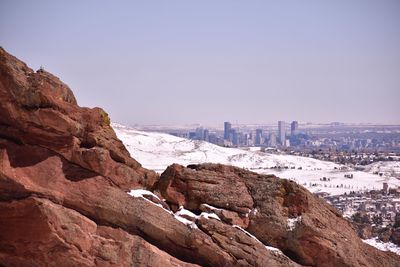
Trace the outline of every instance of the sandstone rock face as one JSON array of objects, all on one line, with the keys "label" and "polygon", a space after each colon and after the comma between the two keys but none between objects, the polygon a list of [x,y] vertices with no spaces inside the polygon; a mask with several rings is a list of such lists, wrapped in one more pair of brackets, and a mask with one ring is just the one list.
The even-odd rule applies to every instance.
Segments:
[{"label": "sandstone rock face", "polygon": [[[133,235],[138,235],[175,257],[185,261],[207,266],[251,266],[253,262],[248,262],[239,257],[232,256],[231,250],[245,249],[255,251],[252,256],[252,261],[267,258],[271,259],[278,258],[277,264],[272,266],[297,266],[285,256],[269,250],[257,244],[256,248],[250,236],[241,236],[244,241],[235,243],[228,247],[222,246],[219,242],[215,242],[214,235],[210,232],[202,231],[200,225],[207,225],[206,221],[193,227],[187,225],[181,222],[169,211],[144,198],[133,198],[117,187],[108,185],[101,177],[92,177],[88,179],[73,181],[66,178],[62,168],[66,163],[64,159],[53,155],[32,165],[27,165],[14,168],[10,159],[16,158],[19,154],[20,145],[8,143],[0,145],[1,172],[0,179],[0,187],[2,191],[2,196],[8,196],[5,200],[9,201],[16,198],[17,202],[33,196],[48,200],[73,210],[91,219],[101,226],[111,226],[119,228]],[[26,151],[35,150],[31,154],[42,155],[46,149],[25,145]],[[7,221],[7,215],[4,219],[5,224],[12,224],[12,221]],[[233,229],[229,231],[240,233],[240,229]],[[278,262],[287,260],[284,265]],[[232,228],[230,225],[222,224],[226,227]],[[51,167],[51,171],[44,172]],[[44,259],[45,263],[50,259]]]},{"label": "sandstone rock face", "polygon": [[97,226],[95,222],[75,211],[56,204],[46,199],[31,197],[21,200],[8,203],[0,203],[0,221],[5,223],[0,224],[0,245],[2,249],[0,255],[0,262],[6,263],[7,266],[195,266],[195,265],[182,262],[155,247],[139,237],[111,227],[103,226]]},{"label": "sandstone rock face", "polygon": [[[90,109],[79,107],[71,90],[57,78],[43,70],[35,72],[0,48],[0,266],[209,266],[299,266],[280,251],[266,246],[253,236],[239,227],[231,227],[231,222],[247,228],[249,221],[245,214],[254,201],[250,198],[236,202],[233,210],[217,212],[224,221],[204,215],[192,217],[192,221],[173,213],[181,203],[176,202],[175,207],[171,207],[156,197],[129,196],[126,191],[132,189],[154,189],[157,185],[158,175],[141,167],[129,154],[110,127],[108,115],[99,108]],[[201,210],[211,212],[213,208],[206,205],[199,207],[194,202],[190,208],[196,212]],[[230,203],[235,200],[230,198],[220,203]],[[236,185],[241,188],[243,182]]]},{"label": "sandstone rock face", "polygon": [[110,126],[110,120],[106,112],[99,108],[92,109],[79,107],[70,88],[48,72],[42,70],[35,72],[24,63],[7,53],[4,49],[0,48],[0,98],[1,102],[0,109],[0,133],[2,138],[19,144],[33,145],[47,148],[49,152],[53,152],[74,165],[69,171],[76,174],[73,179],[82,179],[99,175],[105,178],[109,183],[125,189],[140,185],[150,188],[158,178],[154,172],[142,168],[138,162],[131,158],[129,154]]},{"label": "sandstone rock face", "polygon": [[[400,257],[392,253],[379,251],[361,241],[350,224],[344,219],[329,205],[314,196],[304,188],[291,181],[277,178],[272,176],[258,174],[234,167],[215,164],[202,164],[185,167],[178,165],[171,165],[161,176],[156,188],[170,205],[181,205],[194,211],[201,210],[205,204],[219,210],[224,210],[237,214],[236,218],[248,218],[246,230],[252,234],[265,244],[279,248],[293,260],[303,265],[322,266],[400,266]],[[227,219],[226,223],[230,223]]]}]

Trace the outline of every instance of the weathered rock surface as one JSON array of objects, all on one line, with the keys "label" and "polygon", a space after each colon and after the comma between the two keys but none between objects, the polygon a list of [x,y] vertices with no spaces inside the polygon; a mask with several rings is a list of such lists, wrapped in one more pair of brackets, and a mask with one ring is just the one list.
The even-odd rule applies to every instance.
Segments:
[{"label": "weathered rock surface", "polygon": [[300,266],[293,262],[280,251],[275,248],[267,247],[257,239],[246,232],[239,227],[233,227],[216,220],[201,217],[196,222],[200,229],[206,233],[221,247],[238,260],[237,265],[242,266]]},{"label": "weathered rock surface", "polygon": [[[11,195],[17,196],[22,199],[32,196],[48,199],[78,212],[93,220],[99,225],[118,227],[134,235],[139,235],[148,241],[178,258],[189,262],[193,262],[207,266],[226,266],[243,265],[239,258],[233,257],[228,249],[220,246],[211,236],[196,228],[192,228],[175,219],[173,214],[152,202],[143,198],[133,198],[118,188],[110,186],[99,177],[76,181],[71,181],[65,178],[63,171],[64,159],[54,156],[45,159],[33,165],[24,166],[13,168],[10,159],[18,156],[20,145],[9,143],[4,144],[0,143],[0,159],[2,172],[0,176],[0,186],[3,196],[8,196],[7,200],[14,199]],[[257,257],[275,257],[275,253],[260,247],[254,250],[261,250]],[[42,154],[44,149],[25,145],[25,151],[34,150],[36,154]],[[51,173],[45,172],[51,165]],[[248,245],[251,250],[252,243],[248,241]],[[5,220],[5,224],[12,223]],[[244,247],[245,242],[239,246]],[[238,228],[233,230],[239,232]],[[279,264],[275,266],[286,266]]]},{"label": "weathered rock surface", "polygon": [[303,265],[322,266],[400,266],[400,257],[392,253],[380,251],[362,242],[348,221],[344,219],[330,206],[314,196],[304,188],[291,181],[277,178],[274,176],[262,175],[234,167],[215,164],[192,165],[187,168],[176,164],[169,167],[161,176],[156,188],[169,204],[182,206],[193,211],[200,210],[204,204],[237,213],[238,217],[248,217],[249,221],[246,230],[255,236],[263,243],[280,249],[293,260]]},{"label": "weathered rock surface", "polygon": [[128,234],[120,229],[104,226],[99,226],[91,220],[75,211],[56,204],[46,199],[31,197],[23,199],[0,203],[0,221],[5,223],[0,223],[0,261],[8,266],[132,266],[196,266],[178,260],[137,236]]},{"label": "weathered rock surface", "polygon": [[[278,251],[267,248],[253,237],[230,225],[211,218],[200,217],[189,223],[162,206],[158,200],[144,197],[131,197],[125,192],[129,189],[140,188],[149,189],[154,188],[159,176],[143,168],[129,154],[110,127],[108,115],[99,108],[90,109],[79,107],[71,90],[57,78],[42,70],[35,73],[23,63],[0,48],[0,265],[9,266],[192,266],[196,264],[206,266],[300,266]],[[224,216],[226,221],[236,221],[235,213],[227,212]],[[240,209],[240,204],[235,212],[247,212],[246,208]]]},{"label": "weathered rock surface", "polygon": [[29,144],[46,148],[62,157],[75,166],[69,168],[69,178],[78,180],[99,175],[105,178],[109,183],[125,189],[140,185],[150,188],[157,179],[157,175],[152,171],[142,168],[138,162],[132,159],[120,140],[116,136],[110,125],[110,120],[106,112],[99,108],[92,109],[79,107],[71,90],[55,76],[43,70],[35,72],[18,59],[7,53],[4,49],[0,48],[0,98],[1,102],[0,109],[0,137],[19,144]]}]

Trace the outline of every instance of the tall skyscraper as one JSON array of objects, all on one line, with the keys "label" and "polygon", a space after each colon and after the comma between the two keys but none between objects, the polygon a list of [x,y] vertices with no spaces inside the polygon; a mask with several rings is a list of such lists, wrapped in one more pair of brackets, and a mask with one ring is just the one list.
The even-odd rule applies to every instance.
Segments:
[{"label": "tall skyscraper", "polygon": [[231,129],[232,127],[230,122],[224,122],[224,138],[225,140],[229,140],[230,135],[231,131]]},{"label": "tall skyscraper", "polygon": [[286,146],[286,126],[284,121],[278,121],[278,133],[279,141],[281,146]]},{"label": "tall skyscraper", "polygon": [[239,144],[239,140],[237,131],[235,129],[231,129],[231,134],[230,139],[232,139],[232,143],[233,145],[237,145]]},{"label": "tall skyscraper", "polygon": [[249,138],[250,140],[249,135],[250,134],[246,133],[243,135],[243,139],[242,142],[243,140],[242,144],[245,146],[249,145]]},{"label": "tall skyscraper", "polygon": [[276,135],[273,131],[270,135],[269,140],[269,146],[274,147],[276,147]]},{"label": "tall skyscraper", "polygon": [[198,127],[200,128],[196,128],[196,139],[199,140],[204,140],[204,131],[203,127]]},{"label": "tall skyscraper", "polygon": [[203,136],[203,140],[204,140],[208,142],[209,142],[209,130],[207,129],[205,129],[203,133],[204,133]]},{"label": "tall skyscraper", "polygon": [[261,145],[262,143],[263,138],[262,138],[263,136],[262,129],[256,129],[255,141],[255,145]]},{"label": "tall skyscraper", "polygon": [[298,132],[297,133],[298,129],[298,123],[297,121],[293,121],[291,124],[291,136],[293,136],[297,134]]}]

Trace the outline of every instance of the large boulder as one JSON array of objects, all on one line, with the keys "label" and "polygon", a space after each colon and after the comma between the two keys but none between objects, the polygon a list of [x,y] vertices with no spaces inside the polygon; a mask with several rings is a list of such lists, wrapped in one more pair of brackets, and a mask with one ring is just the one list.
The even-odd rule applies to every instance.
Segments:
[{"label": "large boulder", "polygon": [[[243,223],[248,217],[248,226],[244,223],[246,230],[253,235],[263,243],[280,249],[293,260],[303,265],[318,266],[400,266],[400,257],[392,253],[380,251],[362,242],[349,222],[344,219],[336,210],[322,200],[316,197],[304,188],[291,181],[278,178],[272,175],[262,175],[235,167],[215,164],[190,165],[186,168],[175,164],[166,169],[157,184],[156,188],[171,206],[182,206],[195,212],[206,206],[211,206],[217,210],[223,210],[235,213],[237,218],[243,218]],[[232,223],[227,219],[225,223]]]}]

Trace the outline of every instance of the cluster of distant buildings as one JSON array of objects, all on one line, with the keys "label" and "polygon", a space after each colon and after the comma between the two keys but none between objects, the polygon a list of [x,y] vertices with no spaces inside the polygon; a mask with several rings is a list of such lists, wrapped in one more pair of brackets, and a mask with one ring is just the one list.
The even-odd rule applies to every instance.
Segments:
[{"label": "cluster of distant buildings", "polygon": [[[273,147],[279,146],[286,147],[290,147],[290,141],[286,137],[286,123],[283,121],[278,121],[278,135],[274,132],[271,131],[269,135],[266,135],[261,128],[255,130],[255,134],[253,137],[253,133],[242,134],[232,127],[232,124],[229,122],[224,122],[224,145],[232,145],[234,146],[243,144],[244,145],[250,145],[251,143],[257,146],[265,145]],[[291,124],[291,136],[296,135],[298,130],[298,122],[294,120]]]},{"label": "cluster of distant buildings", "polygon": [[[272,130],[268,135],[263,129],[259,128],[254,131],[243,132],[238,129],[232,127],[232,123],[227,121],[228,122],[224,122],[224,130],[222,136],[215,133],[210,133],[208,129],[204,129],[203,127],[198,127],[194,132],[189,132],[188,137],[190,139],[199,140],[203,140],[212,143],[225,146],[252,146],[289,147],[290,145],[290,139],[288,139],[286,124],[284,121],[278,121],[278,129],[277,133]],[[297,121],[293,121],[290,125],[290,133],[289,137],[294,137],[298,132],[299,125]]]},{"label": "cluster of distant buildings", "polygon": [[[168,133],[181,137],[196,140],[202,140],[222,146],[247,147],[256,146],[267,149],[275,149],[284,150],[288,153],[292,153],[320,159],[333,161],[345,164],[348,163],[364,165],[383,158],[394,160],[394,157],[400,156],[400,126],[360,125],[347,125],[336,123],[315,125],[303,124],[300,132],[299,128],[299,124],[296,120],[289,123],[282,121],[278,121],[277,127],[272,125],[265,126],[237,125],[233,126],[231,122],[227,121],[223,123],[223,130],[212,128],[208,129],[203,127],[198,127],[192,131],[174,129]],[[383,153],[383,155],[374,155],[377,153]]]},{"label": "cluster of distant buildings", "polygon": [[[350,165],[354,166],[355,170],[364,171],[366,165],[376,162],[385,161],[400,161],[400,157],[398,153],[388,152],[360,152],[355,150],[353,151],[343,151],[339,149],[335,150],[311,150],[306,148],[302,150],[295,150],[287,151],[287,153],[292,155],[299,156],[315,158],[315,159],[334,162],[336,163]],[[395,174],[391,173],[392,176],[396,176]],[[398,176],[400,179],[400,175],[396,175]]]},{"label": "cluster of distant buildings", "polygon": [[379,224],[384,226],[395,223],[394,222],[396,214],[400,213],[400,188],[395,189],[389,188],[388,184],[384,181],[382,190],[375,190],[364,192],[354,192],[349,194],[332,196],[327,195],[324,198],[345,216],[350,217],[357,212],[360,212],[366,216],[370,222],[379,221]]}]

